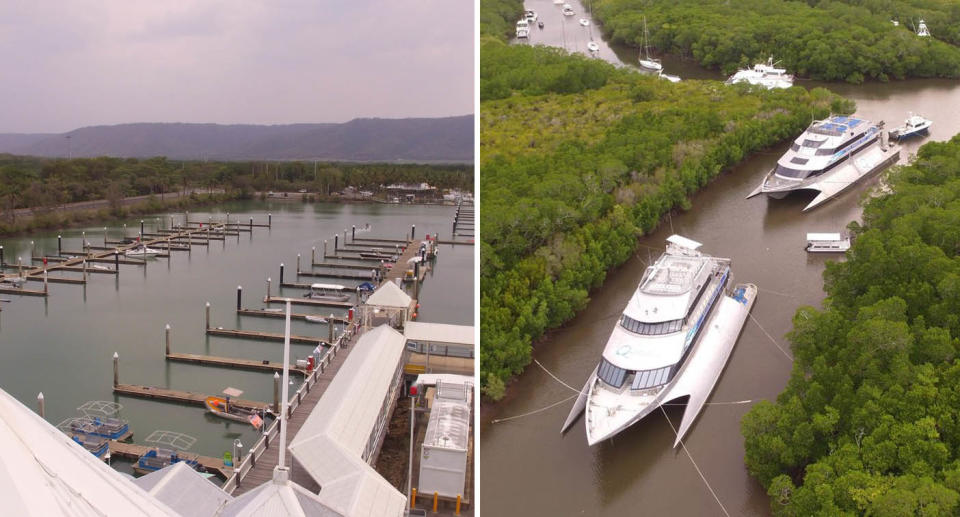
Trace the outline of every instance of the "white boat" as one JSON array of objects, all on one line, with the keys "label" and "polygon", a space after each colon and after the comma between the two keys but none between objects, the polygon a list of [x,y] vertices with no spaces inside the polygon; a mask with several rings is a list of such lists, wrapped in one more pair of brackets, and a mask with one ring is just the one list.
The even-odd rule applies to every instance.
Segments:
[{"label": "white boat", "polygon": [[574,16],[575,12],[570,4],[563,4],[562,10],[562,14],[565,16]]},{"label": "white boat", "polygon": [[588,19],[584,18],[580,18],[578,21],[580,25],[586,27],[590,25],[590,21]]},{"label": "white boat", "polygon": [[930,33],[926,25],[924,20],[920,17],[917,29],[917,37],[931,37]]},{"label": "white boat", "polygon": [[304,317],[305,321],[312,323],[327,323],[327,318],[320,316],[311,315],[307,315]]},{"label": "white boat", "polygon": [[327,284],[315,283],[310,285],[310,291],[304,295],[304,297],[316,300],[333,301],[344,302],[349,300],[349,295],[343,293],[346,287],[336,284]]},{"label": "white boat", "polygon": [[556,5],[562,5],[564,3],[563,0],[553,0],[553,4]]},{"label": "white boat", "polygon": [[525,38],[529,38],[529,25],[526,19],[520,19],[516,24],[516,36],[518,39]]},{"label": "white boat", "polygon": [[850,249],[851,245],[851,239],[839,233],[806,233],[807,243],[804,249],[808,252],[826,252],[843,253]]},{"label": "white boat", "polygon": [[134,257],[141,258],[152,257],[162,253],[161,250],[150,248],[142,244],[138,246],[130,249],[125,252],[125,255],[129,257]]},{"label": "white boat", "polygon": [[639,67],[652,71],[658,72],[662,70],[662,65],[659,59],[650,57],[648,41],[648,35],[645,17],[644,15],[643,22],[643,53],[639,59]]},{"label": "white boat", "polygon": [[789,88],[793,86],[793,76],[786,73],[786,69],[776,67],[771,56],[766,63],[757,63],[752,68],[739,70],[726,81],[726,84],[748,83],[747,84],[762,86],[768,89],[783,88]]},{"label": "white boat", "polygon": [[827,119],[813,122],[792,144],[790,148],[777,162],[777,166],[766,175],[760,185],[747,198],[763,193],[778,200],[796,190],[816,190],[822,193],[803,210],[812,208],[832,197],[847,187],[895,160],[899,155],[899,147],[893,149],[878,144],[882,131],[879,126],[867,120],[848,116],[833,116]]},{"label": "white boat", "polygon": [[932,121],[924,118],[918,115],[913,115],[911,114],[905,121],[904,125],[893,129],[889,133],[889,137],[898,139],[898,140],[917,135],[926,132],[932,124]]},{"label": "white boat", "polygon": [[591,41],[587,43],[587,49],[591,52],[597,52],[600,50],[600,46],[595,42]]},{"label": "white boat", "polygon": [[895,20],[891,20],[891,22],[895,27],[898,26],[899,26],[899,21]]},{"label": "white boat", "polygon": [[667,80],[673,83],[677,83],[681,81],[681,79],[679,76],[667,74],[662,72],[662,70],[661,70],[658,75],[661,79]]},{"label": "white boat", "polygon": [[531,24],[537,21],[538,17],[537,13],[535,11],[531,10],[526,10],[524,14],[524,18]]},{"label": "white boat", "polygon": [[667,402],[682,397],[690,397],[677,437],[678,443],[695,418],[724,367],[756,295],[756,286],[737,286],[733,297],[724,295],[724,290],[731,277],[730,259],[711,257],[697,250],[702,244],[678,235],[667,238],[666,251],[648,268],[608,340],[598,365],[587,382],[562,429],[568,429],[584,410],[588,445],[593,445],[617,435]]}]

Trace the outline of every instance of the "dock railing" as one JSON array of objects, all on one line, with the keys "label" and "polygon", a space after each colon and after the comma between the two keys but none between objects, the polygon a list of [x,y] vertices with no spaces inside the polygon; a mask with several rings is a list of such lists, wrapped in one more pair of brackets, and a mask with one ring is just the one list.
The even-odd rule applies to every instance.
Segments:
[{"label": "dock railing", "polygon": [[[280,420],[278,417],[262,434],[260,438],[234,469],[232,474],[223,485],[222,490],[231,495],[249,471],[255,466],[256,462],[279,435]],[[288,402],[288,418],[292,413],[301,403],[303,398],[316,384],[322,374],[340,349],[344,347],[352,338],[359,327],[354,323],[338,336],[333,345],[329,348],[313,371],[306,377],[304,381]]]}]

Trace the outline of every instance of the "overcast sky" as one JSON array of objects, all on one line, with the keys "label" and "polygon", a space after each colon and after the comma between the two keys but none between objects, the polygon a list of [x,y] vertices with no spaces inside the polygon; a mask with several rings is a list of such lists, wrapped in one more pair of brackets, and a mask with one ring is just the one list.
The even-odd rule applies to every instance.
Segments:
[{"label": "overcast sky", "polygon": [[474,111],[474,0],[0,0],[0,132],[63,132],[83,126],[135,122],[201,122],[275,124],[309,122],[341,122],[360,117],[433,117],[468,114]]}]

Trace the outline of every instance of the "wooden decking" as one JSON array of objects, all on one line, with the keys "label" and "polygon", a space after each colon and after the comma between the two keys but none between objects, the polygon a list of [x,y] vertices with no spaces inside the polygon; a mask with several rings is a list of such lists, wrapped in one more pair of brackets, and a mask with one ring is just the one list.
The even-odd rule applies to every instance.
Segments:
[{"label": "wooden decking", "polygon": [[[259,371],[267,371],[282,372],[284,365],[280,362],[276,362],[265,360],[255,360],[182,353],[170,353],[166,355],[166,359],[172,361],[199,364],[209,366],[230,368]],[[306,376],[307,370],[291,365],[289,370]]]},{"label": "wooden decking", "polygon": [[[209,335],[223,336],[228,337],[283,342],[285,338],[283,333],[275,333],[259,331],[249,331],[234,329],[208,328],[205,332]],[[327,345],[328,343],[322,339],[317,337],[294,335],[290,335],[291,343],[297,344],[320,345]]]},{"label": "wooden decking", "polygon": [[[121,395],[194,405],[203,406],[206,399],[209,395],[205,394],[150,386],[123,384],[113,385],[113,392]],[[231,399],[231,405],[246,409],[267,411],[271,406],[266,403],[241,399]]]},{"label": "wooden decking", "polygon": [[[325,367],[322,373],[317,374],[316,382],[312,386],[289,417],[287,421],[287,444],[295,437],[348,356],[357,340],[357,336],[353,336],[348,346],[341,348]],[[272,479],[273,470],[279,461],[279,445],[271,440],[270,444],[256,460],[255,464],[237,485],[233,495],[238,496],[253,488]],[[317,492],[319,488],[316,483],[303,469],[296,468],[291,470],[291,480],[312,491]],[[292,455],[286,454],[287,460],[292,466],[293,460]]]},{"label": "wooden decking", "polygon": [[354,307],[355,304],[350,302],[338,302],[319,300],[301,297],[302,298],[282,297],[268,296],[263,299],[264,303],[285,303],[289,300],[292,305],[298,305],[324,307],[347,309]]},{"label": "wooden decking", "polygon": [[[151,446],[141,445],[112,440],[109,443],[109,452],[111,456],[131,459],[135,461],[155,447]],[[188,451],[182,451],[183,458],[197,461],[209,472],[217,475],[224,479],[228,478],[233,472],[232,467],[226,467],[222,458],[216,458],[205,456],[201,456],[193,454]]]}]

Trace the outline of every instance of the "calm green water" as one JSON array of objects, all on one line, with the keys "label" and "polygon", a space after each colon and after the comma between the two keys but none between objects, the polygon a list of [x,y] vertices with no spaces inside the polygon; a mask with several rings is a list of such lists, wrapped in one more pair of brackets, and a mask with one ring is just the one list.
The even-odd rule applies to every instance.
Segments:
[{"label": "calm green water", "polygon": [[[351,226],[371,224],[372,230],[357,237],[403,238],[416,224],[416,237],[439,232],[441,239],[449,239],[455,207],[431,206],[306,204],[298,202],[243,202],[219,206],[215,211],[190,213],[191,221],[222,220],[229,211],[231,220],[265,222],[270,211],[274,226],[195,248],[191,253],[175,252],[171,259],[152,259],[146,267],[122,266],[118,277],[92,274],[86,286],[51,284],[49,299],[0,295],[13,301],[0,306],[0,386],[33,409],[40,390],[46,397],[46,419],[54,424],[77,414],[74,408],[89,400],[114,400],[123,404],[122,417],[129,420],[138,444],[156,429],[180,431],[198,439],[191,452],[219,457],[239,437],[247,449],[258,437],[250,426],[227,422],[206,414],[201,408],[112,395],[112,354],[120,354],[120,382],[218,394],[227,385],[244,390],[244,398],[272,402],[272,373],[261,373],[166,362],[163,356],[165,323],[172,326],[172,351],[282,361],[282,343],[212,337],[204,333],[204,303],[211,302],[211,326],[282,332],[284,320],[237,316],[234,311],[238,284],[244,287],[243,306],[261,309],[268,275],[276,292],[281,261],[286,264],[286,282],[294,281],[296,254],[301,253],[305,270],[310,260],[310,248],[315,245],[321,255],[324,238],[333,249],[333,234]],[[429,274],[422,288],[420,321],[474,324],[474,246],[442,246],[434,272]],[[28,264],[33,240],[37,255],[57,253],[57,231],[23,238],[2,240],[7,263],[15,263],[19,255]],[[103,245],[103,226],[62,231],[64,250],[80,250],[82,230],[92,245]],[[327,325],[293,321],[293,334],[327,336]],[[336,309],[294,307],[295,312],[344,314]],[[291,355],[305,358],[313,347],[293,344]],[[302,284],[315,281],[356,285],[353,280],[301,278]],[[127,221],[129,236],[139,231],[139,219]],[[118,239],[123,231],[120,226],[107,229],[111,239]],[[166,226],[172,214],[180,224],[184,213],[159,215]],[[147,233],[158,226],[157,218],[146,218]],[[283,295],[300,296],[302,289],[285,289]]]}]

